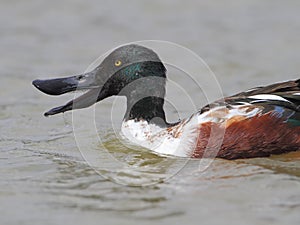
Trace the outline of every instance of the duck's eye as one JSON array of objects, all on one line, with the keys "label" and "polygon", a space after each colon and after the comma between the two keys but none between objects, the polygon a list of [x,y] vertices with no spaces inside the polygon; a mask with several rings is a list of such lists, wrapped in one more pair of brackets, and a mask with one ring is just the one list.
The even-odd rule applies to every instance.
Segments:
[{"label": "duck's eye", "polygon": [[120,60],[116,60],[115,62],[115,66],[119,67],[120,65],[121,67],[122,63]]}]

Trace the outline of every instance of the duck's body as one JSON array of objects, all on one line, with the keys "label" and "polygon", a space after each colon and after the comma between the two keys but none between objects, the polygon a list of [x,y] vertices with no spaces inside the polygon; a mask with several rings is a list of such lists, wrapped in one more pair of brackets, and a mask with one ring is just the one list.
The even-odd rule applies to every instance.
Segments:
[{"label": "duck's body", "polygon": [[159,153],[187,157],[217,157],[229,159],[259,157],[299,150],[300,150],[300,114],[299,109],[300,93],[299,80],[296,80],[253,89],[224,99],[205,107],[200,111],[175,125],[166,127],[159,127],[142,120],[133,120],[123,121],[122,128],[122,134],[130,140],[135,143]]},{"label": "duck's body", "polygon": [[[60,94],[77,89],[93,88],[89,92],[61,107],[54,108],[44,115],[52,115],[74,109],[87,107],[107,97],[114,95],[122,95],[127,97],[127,110],[121,128],[122,135],[134,143],[152,150],[158,153],[186,157],[217,157],[229,159],[260,157],[300,150],[300,80],[284,82],[262,87],[255,88],[215,102],[202,108],[201,110],[190,117],[179,122],[171,124],[166,121],[163,106],[164,102],[166,70],[158,57],[152,50],[136,45],[127,45],[116,50],[108,56],[100,66],[90,73],[74,77],[40,81],[40,80],[33,81],[36,87],[46,93],[54,95]],[[113,67],[109,72],[105,71],[109,66]],[[106,77],[100,74],[106,72]]]}]

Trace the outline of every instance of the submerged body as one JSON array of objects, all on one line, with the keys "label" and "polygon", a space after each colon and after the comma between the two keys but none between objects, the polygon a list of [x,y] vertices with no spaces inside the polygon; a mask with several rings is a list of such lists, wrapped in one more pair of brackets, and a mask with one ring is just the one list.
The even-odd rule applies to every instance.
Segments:
[{"label": "submerged body", "polygon": [[47,80],[36,80],[32,83],[40,90],[51,95],[58,95],[77,90],[90,89],[87,93],[69,102],[65,105],[51,109],[45,115],[47,116],[65,112],[70,110],[84,108],[113,95],[125,96],[127,100],[127,110],[122,125],[121,131],[122,135],[134,143],[161,154],[198,158],[205,157],[217,157],[229,159],[260,157],[300,150],[300,80],[289,81],[256,88],[217,101],[204,107],[198,112],[188,118],[173,124],[167,123],[163,107],[165,92],[166,69],[155,52],[147,48],[137,45],[125,45],[112,52],[99,66],[89,73],[72,77]]}]

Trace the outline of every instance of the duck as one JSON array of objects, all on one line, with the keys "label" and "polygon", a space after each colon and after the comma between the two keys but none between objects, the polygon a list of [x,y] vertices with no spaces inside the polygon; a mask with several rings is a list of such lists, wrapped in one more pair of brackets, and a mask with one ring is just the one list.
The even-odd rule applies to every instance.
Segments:
[{"label": "duck", "polygon": [[61,106],[53,108],[43,115],[50,116],[73,110],[85,108],[112,96],[126,96],[127,107],[121,127],[121,136],[135,145],[141,146],[159,154],[178,157],[240,159],[271,156],[300,150],[300,79],[287,81],[253,88],[228,97],[217,100],[203,107],[189,117],[173,123],[167,122],[164,107],[166,89],[167,71],[165,66],[156,52],[149,48],[138,44],[129,44],[117,48],[113,51],[93,70],[82,74],[68,77],[49,79],[37,79],[31,83],[42,92],[49,95],[61,95],[69,92],[85,90],[85,93]]}]

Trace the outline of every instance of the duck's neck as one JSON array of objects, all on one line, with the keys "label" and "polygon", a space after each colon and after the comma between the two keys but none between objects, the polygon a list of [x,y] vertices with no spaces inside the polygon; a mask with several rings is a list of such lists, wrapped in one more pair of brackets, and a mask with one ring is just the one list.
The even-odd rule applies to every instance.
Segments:
[{"label": "duck's neck", "polygon": [[148,124],[153,124],[157,125],[161,127],[165,127],[169,124],[166,121],[164,109],[163,109],[165,93],[166,77],[166,70],[162,62],[156,62],[148,61],[139,64],[139,67],[133,67],[136,68],[140,68],[139,70],[135,70],[134,76],[140,76],[140,78],[135,80],[128,85],[126,87],[123,91],[122,94],[126,96],[127,100],[127,110],[125,116],[124,121],[132,120],[139,121],[143,120],[148,122]]},{"label": "duck's neck", "polygon": [[165,127],[169,124],[166,121],[165,113],[163,108],[164,100],[162,97],[156,97],[150,96],[142,99],[136,102],[131,99],[127,100],[127,110],[124,119],[124,121],[133,120],[138,121],[142,120],[157,125],[161,127]]}]

